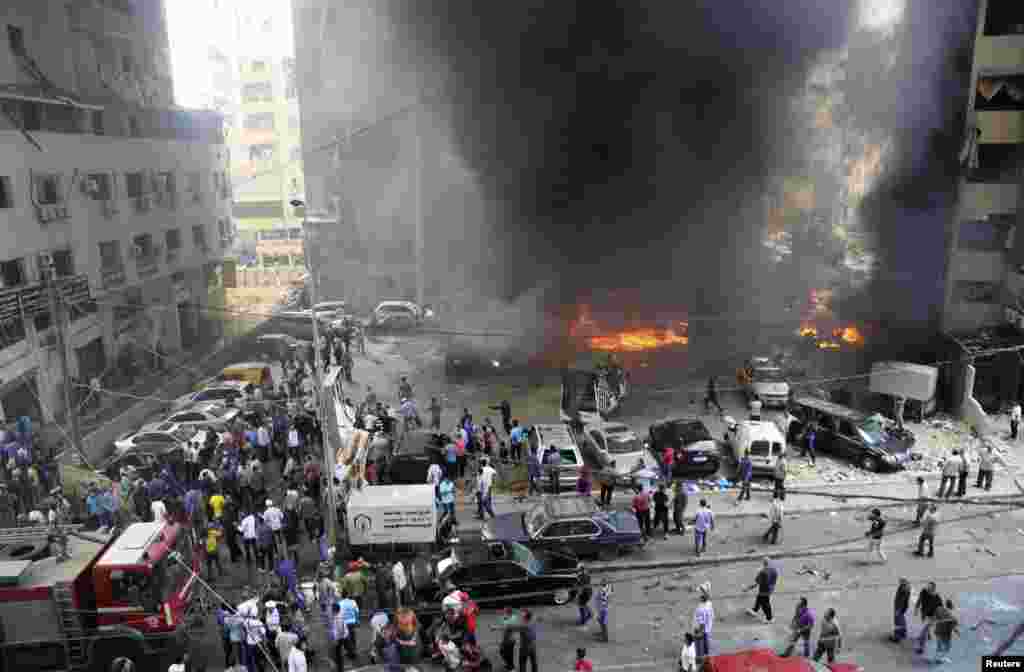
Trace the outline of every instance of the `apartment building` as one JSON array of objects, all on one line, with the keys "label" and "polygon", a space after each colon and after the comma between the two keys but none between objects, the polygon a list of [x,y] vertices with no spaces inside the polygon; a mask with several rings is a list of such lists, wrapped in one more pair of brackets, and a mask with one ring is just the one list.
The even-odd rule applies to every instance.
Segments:
[{"label": "apartment building", "polygon": [[963,168],[957,209],[949,231],[943,327],[946,333],[961,334],[983,328],[1012,324],[1024,330],[1024,232],[1021,212],[1024,180],[1024,4],[1018,0],[980,0],[965,138],[960,158]]},{"label": "apartment building", "polygon": [[63,413],[62,382],[57,341],[40,274],[41,264],[51,258],[64,302],[70,306],[70,329],[66,339],[68,365],[77,381],[99,378],[106,386],[123,353],[187,349],[220,336],[221,315],[206,309],[218,298],[219,265],[228,237],[231,193],[221,117],[216,113],[191,111],[175,107],[163,0],[8,0],[0,5],[0,212],[0,414],[7,419],[22,415],[49,420]]}]

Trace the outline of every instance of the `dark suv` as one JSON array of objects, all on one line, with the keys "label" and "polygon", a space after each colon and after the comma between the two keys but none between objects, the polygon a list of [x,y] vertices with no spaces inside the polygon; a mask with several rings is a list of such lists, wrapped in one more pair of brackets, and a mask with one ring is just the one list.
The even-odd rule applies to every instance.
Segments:
[{"label": "dark suv", "polygon": [[409,431],[404,435],[398,448],[391,457],[383,480],[392,484],[422,484],[427,482],[427,474],[432,463],[443,464],[444,450],[451,440],[448,436],[421,429]]},{"label": "dark suv", "polygon": [[871,416],[842,405],[812,397],[796,396],[789,402],[787,439],[788,443],[801,446],[806,439],[806,430],[812,423],[816,430],[815,450],[844,458],[870,472],[902,470],[912,458],[911,449],[916,439],[911,432],[888,429]]}]

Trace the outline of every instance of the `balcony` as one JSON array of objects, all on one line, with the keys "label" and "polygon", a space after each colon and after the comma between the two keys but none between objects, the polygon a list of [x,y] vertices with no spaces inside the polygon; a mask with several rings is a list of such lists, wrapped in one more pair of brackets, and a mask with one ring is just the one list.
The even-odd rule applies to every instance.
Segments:
[{"label": "balcony", "polygon": [[117,287],[123,285],[126,279],[125,270],[123,265],[117,267],[101,268],[100,271],[102,286],[106,289]]},{"label": "balcony", "polygon": [[45,225],[51,222],[69,218],[69,210],[66,204],[57,203],[51,204],[36,204],[35,207],[36,216],[41,225]]}]

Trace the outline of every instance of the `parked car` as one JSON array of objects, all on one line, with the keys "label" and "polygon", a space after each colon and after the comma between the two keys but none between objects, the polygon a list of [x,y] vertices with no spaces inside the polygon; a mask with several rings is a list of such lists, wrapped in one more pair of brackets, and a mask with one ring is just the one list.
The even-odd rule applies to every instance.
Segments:
[{"label": "parked car", "polygon": [[421,312],[414,303],[406,301],[383,301],[377,305],[371,316],[370,324],[373,328],[380,329],[406,330],[418,327],[422,320]]},{"label": "parked car", "polygon": [[274,333],[272,334],[264,334],[257,337],[257,343],[261,348],[263,353],[270,357],[275,361],[279,361],[283,359],[294,359],[297,354],[304,358],[308,352],[312,351],[313,345],[312,341],[297,338],[286,333]]},{"label": "parked car", "polygon": [[665,448],[671,446],[674,450],[675,456],[672,474],[674,478],[683,478],[713,475],[720,469],[721,460],[718,445],[703,422],[699,419],[683,417],[665,420],[652,424],[649,429],[649,447],[660,462]]},{"label": "parked car", "polygon": [[136,475],[148,481],[159,471],[160,461],[155,453],[133,448],[122,454],[114,454],[97,467],[97,471],[114,481],[120,481],[123,468],[135,470]]},{"label": "parked car", "polygon": [[773,407],[785,408],[790,394],[790,387],[783,369],[774,363],[772,359],[765,357],[754,357],[746,362],[744,369],[745,379],[745,390],[747,398],[751,399],[756,395],[761,401],[764,408]]},{"label": "parked car", "polygon": [[215,402],[203,402],[172,414],[165,419],[165,423],[172,423],[188,427],[193,427],[221,432],[226,431],[229,423],[239,416],[241,409]]},{"label": "parked car", "polygon": [[412,582],[417,595],[424,600],[435,601],[447,591],[449,586],[465,592],[482,607],[501,605],[511,598],[522,595],[532,600],[547,595],[556,605],[563,605],[573,599],[582,582],[583,568],[577,557],[566,553],[534,551],[518,543],[502,541],[483,541],[457,542],[443,553],[429,558],[420,557],[413,561]]},{"label": "parked car", "polygon": [[553,497],[535,505],[529,511],[502,514],[482,525],[481,536],[486,541],[496,540],[521,543],[533,549],[546,550],[569,551],[576,555],[614,559],[620,551],[641,548],[645,543],[635,515],[624,511],[602,511],[591,497]]},{"label": "parked car", "polygon": [[[144,445],[154,445],[163,447],[164,449],[183,448],[191,441],[199,440],[201,444],[205,437],[205,433],[175,423],[164,422],[145,425],[137,432],[124,434],[114,442],[115,449],[118,454],[124,453],[131,449],[140,447]],[[201,433],[202,437],[196,436]]]},{"label": "parked car", "polygon": [[738,463],[745,453],[749,454],[755,474],[768,474],[773,472],[775,463],[779,455],[784,453],[786,446],[786,439],[777,425],[768,421],[737,421],[728,416],[724,418],[726,426],[725,440],[729,446],[732,457]]},{"label": "parked car", "polygon": [[179,410],[201,402],[213,401],[228,404],[240,404],[248,400],[247,384],[237,381],[220,381],[212,380],[203,385],[196,391],[179,397],[172,405],[172,410]]},{"label": "parked car", "polygon": [[863,672],[863,667],[854,663],[839,662],[833,663],[822,663],[802,657],[781,657],[775,650],[762,648],[733,653],[710,656],[705,661],[702,672],[778,672]]},{"label": "parked car", "polygon": [[797,396],[790,402],[787,418],[787,439],[794,444],[806,441],[806,429],[812,423],[816,428],[815,450],[844,458],[868,471],[878,472],[904,469],[913,458],[912,449],[916,439],[910,431],[888,427],[884,420],[826,400],[805,396]]},{"label": "parked car", "polygon": [[599,469],[612,471],[618,476],[626,476],[644,467],[650,467],[656,463],[640,437],[625,424],[617,422],[600,422],[586,425],[580,443],[581,450],[585,459]]},{"label": "parked car", "polygon": [[[574,489],[578,479],[580,470],[584,464],[584,460],[573,434],[565,424],[539,424],[533,426],[528,433],[529,447],[542,460],[545,452],[553,445],[559,452],[561,459],[561,463],[559,471],[559,484],[561,489]],[[551,471],[543,468],[540,482],[543,488],[551,485]]]}]

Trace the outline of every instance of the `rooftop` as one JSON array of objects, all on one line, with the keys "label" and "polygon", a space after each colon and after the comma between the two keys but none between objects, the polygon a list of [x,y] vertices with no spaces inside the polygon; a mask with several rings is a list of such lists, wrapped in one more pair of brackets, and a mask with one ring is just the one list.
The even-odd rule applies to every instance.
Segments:
[{"label": "rooftop", "polygon": [[[18,575],[17,586],[21,588],[34,588],[51,586],[58,583],[71,582],[83,572],[102,549],[104,545],[109,539],[109,535],[94,531],[89,534],[95,541],[72,535],[68,535],[68,548],[70,559],[60,562],[53,556],[36,561],[0,563],[0,574],[7,576]],[[15,565],[24,565],[20,569]]]}]

